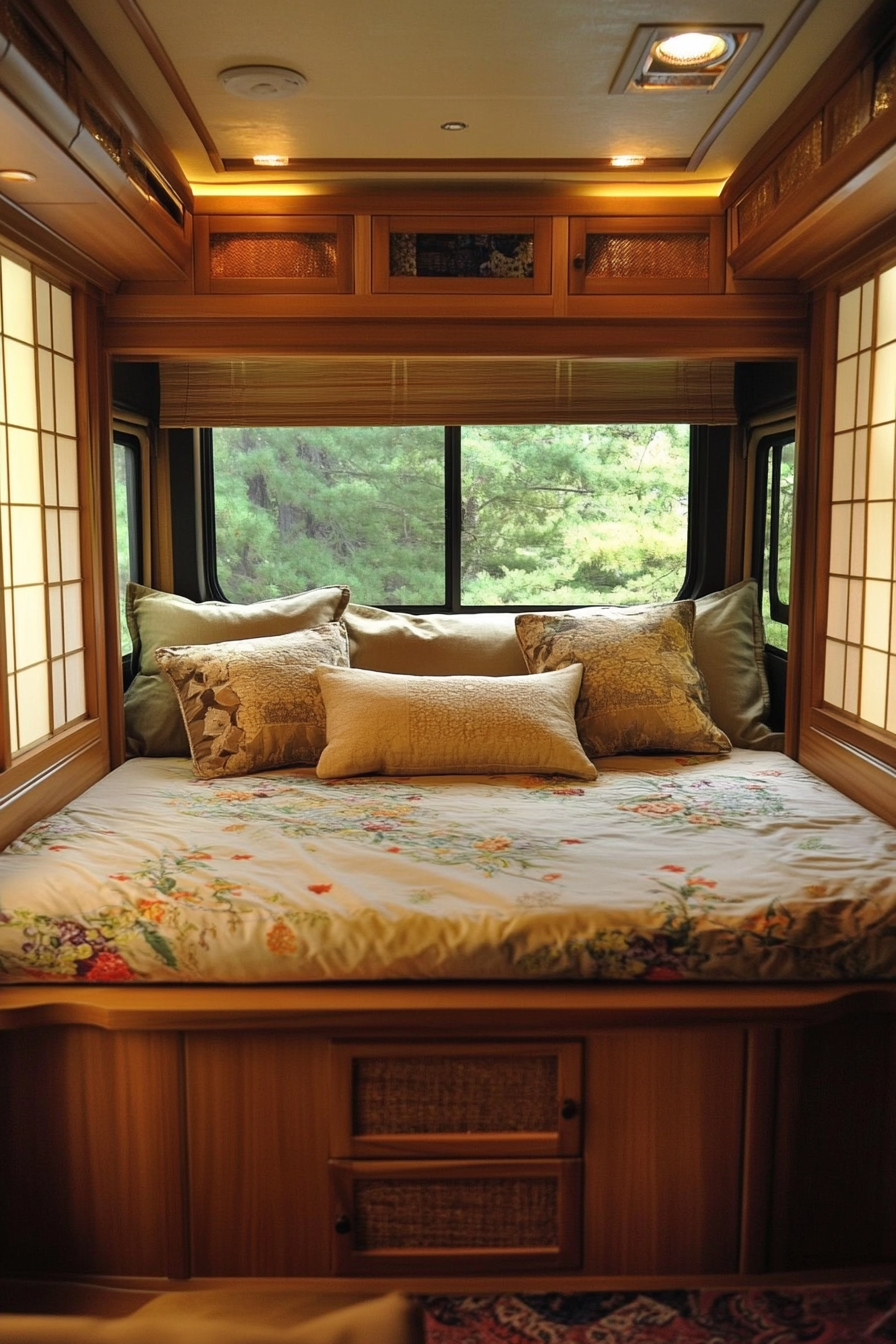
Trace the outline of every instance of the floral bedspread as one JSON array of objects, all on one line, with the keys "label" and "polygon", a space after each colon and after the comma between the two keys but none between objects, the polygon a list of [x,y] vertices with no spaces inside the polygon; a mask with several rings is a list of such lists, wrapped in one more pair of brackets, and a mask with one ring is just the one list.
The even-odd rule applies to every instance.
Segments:
[{"label": "floral bedspread", "polygon": [[187,760],[132,760],[55,815],[32,827],[0,855],[0,980],[260,982],[402,978],[591,978],[637,980],[833,980],[896,977],[896,831],[782,755],[738,750],[728,758],[619,758],[603,762],[593,784],[554,777],[363,778],[322,782],[310,770],[286,770],[227,780],[197,780]]}]

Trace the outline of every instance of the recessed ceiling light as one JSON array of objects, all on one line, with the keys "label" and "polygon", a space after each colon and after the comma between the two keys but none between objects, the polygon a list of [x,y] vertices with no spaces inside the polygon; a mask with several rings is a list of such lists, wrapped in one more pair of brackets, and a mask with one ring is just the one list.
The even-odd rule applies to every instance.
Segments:
[{"label": "recessed ceiling light", "polygon": [[640,167],[646,162],[644,156],[629,155],[615,155],[610,160],[610,165],[617,168]]},{"label": "recessed ceiling light", "polygon": [[253,156],[253,163],[259,167],[285,167],[289,165],[289,156],[266,154],[262,154]]},{"label": "recessed ceiling light", "polygon": [[681,24],[645,25],[638,27],[610,89],[613,94],[654,91],[712,91],[726,77],[736,62],[741,62],[745,52],[757,42],[763,30],[761,25],[745,24],[730,26],[711,24],[691,25]]},{"label": "recessed ceiling light", "polygon": [[270,101],[294,96],[304,87],[307,81],[299,71],[279,67],[258,65],[233,67],[220,72],[218,79],[227,92],[243,98],[259,101]]},{"label": "recessed ceiling light", "polygon": [[440,128],[445,131],[462,131],[468,129],[468,123],[461,121],[447,121],[441,124]]},{"label": "recessed ceiling light", "polygon": [[28,170],[13,168],[0,169],[0,179],[8,181],[31,182],[36,181],[36,174]]},{"label": "recessed ceiling light", "polygon": [[676,68],[697,69],[712,65],[732,55],[737,45],[732,33],[711,33],[693,31],[674,34],[654,43],[653,54],[656,60]]}]

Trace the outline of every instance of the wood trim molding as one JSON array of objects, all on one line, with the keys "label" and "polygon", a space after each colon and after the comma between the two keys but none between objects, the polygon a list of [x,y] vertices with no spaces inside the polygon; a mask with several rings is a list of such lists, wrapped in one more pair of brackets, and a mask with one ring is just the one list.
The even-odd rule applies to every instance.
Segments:
[{"label": "wood trim molding", "polygon": [[796,5],[762,56],[707,130],[693,151],[687,164],[688,171],[695,172],[712,146],[734,117],[753,94],[818,4],[818,0],[799,0]]},{"label": "wood trim molding", "polygon": [[30,260],[47,269],[65,282],[70,282],[73,277],[87,282],[108,293],[114,292],[119,282],[118,277],[104,266],[83,252],[7,198],[0,196],[0,235],[11,245],[21,250]]},{"label": "wood trim molding", "polygon": [[177,189],[185,204],[191,205],[192,192],[175,155],[134,97],[121,75],[100,48],[72,8],[63,0],[28,0],[33,7],[58,38],[93,86],[102,93],[102,98],[125,125],[139,146],[152,157],[156,165]]},{"label": "wood trim molding", "polygon": [[[372,157],[290,158],[288,163],[274,168],[256,165],[251,158],[227,158],[222,161],[222,172],[254,173],[269,180],[284,172],[307,174],[322,173],[414,173],[427,174],[483,173],[492,176],[525,173],[614,173],[624,179],[642,173],[684,170],[690,166],[686,157],[651,158],[638,165],[617,168],[610,158],[605,157],[536,157],[420,158]],[[125,7],[136,0],[118,0]]]},{"label": "wood trim molding", "polygon": [[209,131],[201,117],[163,44],[147,19],[136,0],[119,0],[120,6],[130,21],[165,79],[204,147],[214,170],[224,172],[224,163]]},{"label": "wood trim molding", "polygon": [[746,155],[729,179],[721,194],[721,205],[727,210],[742,196],[747,187],[767,170],[803,127],[818,114],[833,95],[851,76],[893,26],[892,0],[876,0],[857,22],[781,116]]}]

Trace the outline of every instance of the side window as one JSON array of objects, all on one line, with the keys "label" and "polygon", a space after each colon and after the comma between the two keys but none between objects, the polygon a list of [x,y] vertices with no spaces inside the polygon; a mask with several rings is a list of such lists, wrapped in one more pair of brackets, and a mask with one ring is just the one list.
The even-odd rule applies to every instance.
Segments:
[{"label": "side window", "polygon": [[759,585],[761,609],[765,626],[767,643],[779,651],[786,652],[788,645],[795,455],[795,436],[793,427],[763,434],[755,445],[755,472],[753,558],[752,571]]},{"label": "side window", "polygon": [[141,582],[145,579],[143,510],[144,494],[144,477],[148,440],[145,428],[115,422],[113,428],[113,474],[119,602],[119,621],[122,658],[129,657],[132,651],[132,643],[125,616],[125,602],[126,588],[129,581]]}]

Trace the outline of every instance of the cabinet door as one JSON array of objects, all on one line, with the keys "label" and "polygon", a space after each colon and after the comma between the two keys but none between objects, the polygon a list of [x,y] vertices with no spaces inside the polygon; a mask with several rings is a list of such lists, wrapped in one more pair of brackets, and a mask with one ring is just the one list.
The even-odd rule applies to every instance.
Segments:
[{"label": "cabinet door", "polygon": [[471,1043],[417,1042],[410,1044],[339,1042],[332,1045],[330,1151],[332,1157],[455,1157],[573,1156],[580,1151],[582,1051],[578,1042],[479,1042]]},{"label": "cabinet door", "polygon": [[373,289],[375,293],[438,294],[548,294],[551,288],[551,248],[552,222],[549,217],[519,216],[441,216],[380,216],[373,218]]},{"label": "cabinet door", "polygon": [[570,219],[570,254],[569,293],[574,294],[627,293],[699,293],[722,292],[724,284],[724,227],[722,218],[680,216],[676,217],[575,217]]},{"label": "cabinet door", "polygon": [[196,293],[257,294],[268,293],[323,294],[352,292],[353,284],[353,216],[302,216],[298,215],[219,217],[196,215],[194,223],[195,282]]},{"label": "cabinet door", "polygon": [[580,1262],[581,1218],[581,1162],[572,1159],[491,1162],[331,1162],[333,1265],[338,1274],[453,1273],[459,1271],[506,1272],[576,1268]]}]

